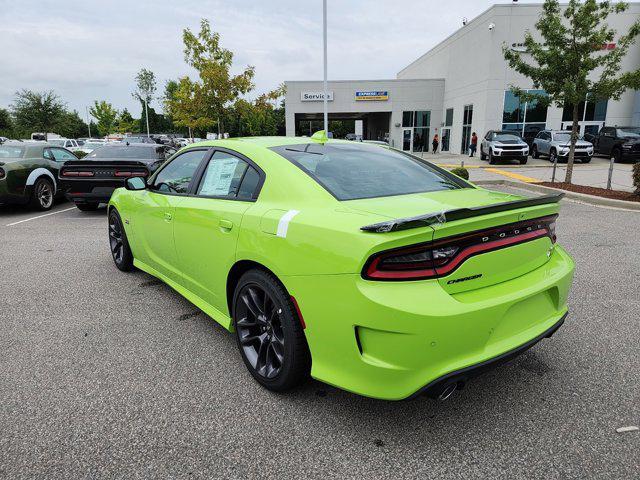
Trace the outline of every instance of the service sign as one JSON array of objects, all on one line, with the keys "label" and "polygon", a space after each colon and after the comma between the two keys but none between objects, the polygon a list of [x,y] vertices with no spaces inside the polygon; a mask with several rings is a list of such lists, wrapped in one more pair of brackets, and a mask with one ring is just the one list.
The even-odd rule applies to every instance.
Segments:
[{"label": "service sign", "polygon": [[388,91],[355,91],[355,101],[384,101],[388,100],[389,96],[388,95]]},{"label": "service sign", "polygon": [[[301,102],[320,102],[324,100],[324,94],[322,91],[310,92],[306,92],[302,91],[301,94]],[[329,91],[327,94],[327,101],[333,101],[333,91]]]}]

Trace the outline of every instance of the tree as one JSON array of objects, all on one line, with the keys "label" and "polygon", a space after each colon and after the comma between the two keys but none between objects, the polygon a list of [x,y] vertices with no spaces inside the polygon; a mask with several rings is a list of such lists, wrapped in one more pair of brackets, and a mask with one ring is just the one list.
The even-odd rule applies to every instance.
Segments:
[{"label": "tree", "polygon": [[13,136],[13,121],[10,112],[6,109],[0,108],[0,136]]},{"label": "tree", "polygon": [[241,95],[250,91],[253,87],[254,67],[248,66],[240,73],[236,75],[230,74],[233,63],[233,52],[220,46],[220,33],[212,32],[209,22],[202,18],[198,35],[193,34],[188,28],[183,31],[183,37],[185,62],[198,72],[199,81],[190,83],[185,82],[181,85],[184,95],[185,89],[190,88],[192,92],[191,96],[201,102],[197,106],[200,111],[192,115],[203,120],[207,118],[217,123],[220,131],[225,130],[219,121],[223,116],[227,107]]},{"label": "tree", "polygon": [[182,77],[177,82],[177,88],[172,94],[171,98],[166,99],[165,104],[165,109],[172,119],[174,124],[189,129],[190,136],[193,136],[193,131],[197,130],[204,131],[216,123],[216,119],[209,116],[203,103],[205,99],[202,85],[198,82],[194,82],[187,77]]},{"label": "tree", "polygon": [[34,129],[45,134],[52,130],[58,123],[62,114],[65,112],[65,107],[58,97],[53,91],[39,92],[35,92],[24,89],[16,93],[16,98],[12,106],[13,113],[17,127],[24,130]]},{"label": "tree", "polygon": [[149,134],[148,105],[150,103],[157,88],[156,85],[155,75],[152,71],[142,68],[135,77],[136,81],[136,90],[132,93],[133,97],[139,100],[142,106],[142,120],[146,126],[147,134]]},{"label": "tree", "polygon": [[58,133],[64,137],[75,138],[88,135],[88,128],[86,123],[80,116],[77,111],[71,111],[73,112],[65,111],[59,116],[58,121],[54,127]]},{"label": "tree", "polygon": [[118,114],[118,112],[111,104],[104,101],[99,102],[95,101],[93,106],[90,109],[90,113],[97,121],[97,125],[100,135],[106,136],[113,132],[115,127]]},{"label": "tree", "polygon": [[115,128],[118,133],[131,133],[139,131],[138,128],[138,123],[132,116],[125,107],[119,114],[117,118]]},{"label": "tree", "polygon": [[574,159],[575,144],[578,137],[579,117],[579,104],[588,98],[592,101],[608,99],[618,99],[627,88],[640,89],[640,70],[620,73],[620,63],[640,32],[640,21],[636,22],[625,35],[619,36],[615,49],[603,50],[603,45],[611,44],[616,33],[605,21],[610,14],[623,12],[629,6],[622,2],[614,4],[607,1],[599,3],[595,0],[570,0],[563,13],[558,0],[545,0],[542,13],[535,26],[542,39],[539,43],[528,30],[525,34],[524,43],[528,57],[503,45],[503,53],[511,68],[531,79],[535,88],[542,88],[547,95],[538,95],[525,92],[512,86],[512,91],[523,101],[538,101],[545,105],[554,104],[561,108],[569,104],[573,109],[573,119],[571,141],[565,182],[571,183]]}]

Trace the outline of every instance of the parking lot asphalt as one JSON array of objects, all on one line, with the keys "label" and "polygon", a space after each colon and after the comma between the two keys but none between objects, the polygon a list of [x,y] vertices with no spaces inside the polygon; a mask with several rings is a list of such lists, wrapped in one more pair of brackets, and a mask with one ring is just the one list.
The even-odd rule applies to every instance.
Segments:
[{"label": "parking lot asphalt", "polygon": [[105,209],[85,214],[65,203],[56,207],[55,214],[33,219],[38,213],[0,207],[1,274],[0,279],[0,478],[309,478],[636,478],[640,469],[640,432],[617,433],[616,428],[640,424],[640,261],[640,214],[563,201],[558,227],[559,240],[575,258],[577,266],[574,286],[569,300],[571,313],[562,329],[517,359],[476,379],[445,403],[422,398],[401,402],[384,402],[360,397],[314,381],[289,394],[271,394],[254,382],[242,363],[233,337],[173,290],[143,272],[121,273],[115,267],[108,252]]}]

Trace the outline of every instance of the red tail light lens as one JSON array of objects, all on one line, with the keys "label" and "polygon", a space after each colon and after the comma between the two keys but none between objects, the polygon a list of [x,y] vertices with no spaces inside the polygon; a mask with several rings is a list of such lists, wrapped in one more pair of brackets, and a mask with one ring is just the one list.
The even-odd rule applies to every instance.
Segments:
[{"label": "red tail light lens", "polygon": [[92,177],[94,176],[94,172],[88,171],[70,171],[66,170],[62,172],[62,176],[67,177]]},{"label": "red tail light lens", "polygon": [[558,215],[550,216],[506,225],[490,229],[481,230],[428,243],[386,251],[374,255],[367,261],[362,274],[365,279],[378,280],[415,280],[441,277],[450,274],[461,265],[464,261],[472,256],[548,236],[554,244],[556,240],[555,229],[555,220]]},{"label": "red tail light lens", "polygon": [[147,172],[140,172],[126,171],[122,171],[116,170],[115,172],[115,176],[118,177],[137,177],[135,176],[141,177],[145,177],[147,176]]}]

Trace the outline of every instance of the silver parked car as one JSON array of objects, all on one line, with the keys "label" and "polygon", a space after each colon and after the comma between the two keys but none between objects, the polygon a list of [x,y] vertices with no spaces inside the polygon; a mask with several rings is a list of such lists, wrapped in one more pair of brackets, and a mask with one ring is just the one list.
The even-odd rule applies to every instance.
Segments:
[{"label": "silver parked car", "polygon": [[[547,156],[551,162],[555,162],[556,158],[560,162],[566,162],[568,158],[571,138],[571,132],[558,130],[542,130],[537,135],[533,142],[532,149],[532,154],[533,158],[538,158],[542,155]],[[585,164],[590,162],[594,152],[593,144],[583,139],[578,139],[575,147],[574,158]]]},{"label": "silver parked car", "polygon": [[490,130],[483,139],[480,146],[480,156],[482,160],[488,159],[490,164],[496,164],[499,159],[509,160],[516,159],[521,164],[526,164],[529,152],[529,148],[527,143],[515,133],[507,131],[500,131]]}]

